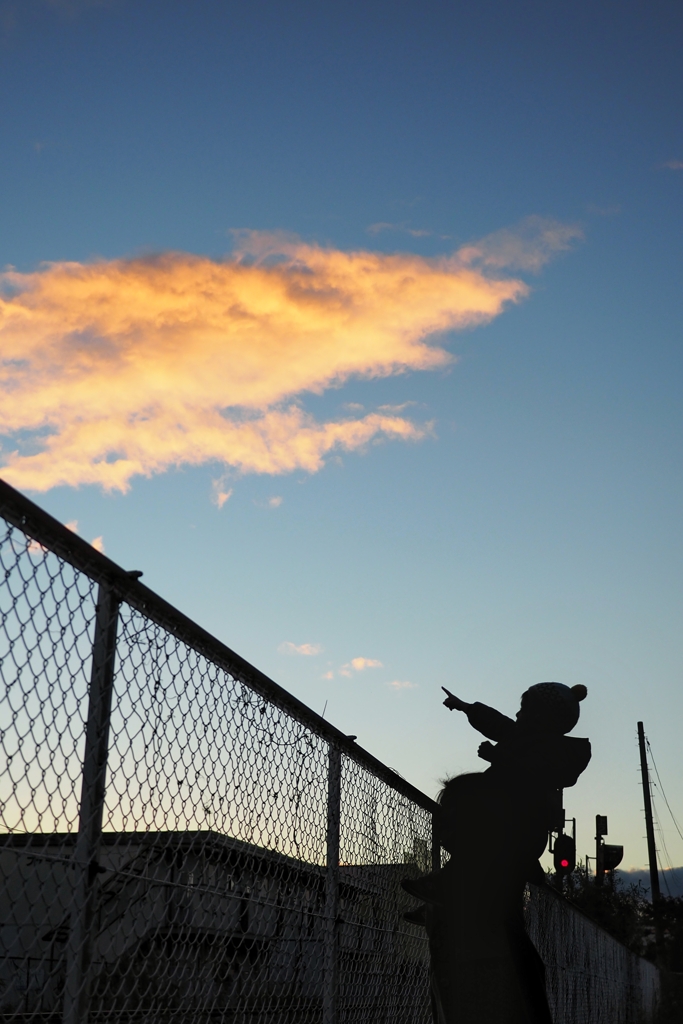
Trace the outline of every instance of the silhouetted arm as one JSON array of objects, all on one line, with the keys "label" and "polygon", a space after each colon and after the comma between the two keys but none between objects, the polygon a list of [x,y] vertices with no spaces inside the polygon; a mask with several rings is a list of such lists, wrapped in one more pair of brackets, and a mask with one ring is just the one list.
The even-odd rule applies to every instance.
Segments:
[{"label": "silhouetted arm", "polygon": [[497,741],[505,739],[516,726],[515,721],[502,714],[495,709],[478,702],[470,704],[466,712],[470,724],[478,731],[490,739]]}]

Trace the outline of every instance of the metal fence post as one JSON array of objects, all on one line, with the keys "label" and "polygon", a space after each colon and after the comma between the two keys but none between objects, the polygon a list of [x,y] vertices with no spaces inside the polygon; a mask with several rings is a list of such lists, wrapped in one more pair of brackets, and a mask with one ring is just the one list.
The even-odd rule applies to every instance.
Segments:
[{"label": "metal fence post", "polygon": [[110,585],[102,582],[98,589],[83,767],[78,832],[73,862],[75,881],[67,949],[63,1017],[64,1024],[87,1024],[89,1005],[89,973],[94,943],[93,927],[98,868],[98,857],[102,825],[117,634],[119,601]]},{"label": "metal fence post", "polygon": [[338,993],[339,989],[338,956],[339,855],[340,851],[341,764],[341,751],[330,743],[328,761],[327,838],[325,909],[325,926],[323,992],[323,1024],[338,1024]]}]

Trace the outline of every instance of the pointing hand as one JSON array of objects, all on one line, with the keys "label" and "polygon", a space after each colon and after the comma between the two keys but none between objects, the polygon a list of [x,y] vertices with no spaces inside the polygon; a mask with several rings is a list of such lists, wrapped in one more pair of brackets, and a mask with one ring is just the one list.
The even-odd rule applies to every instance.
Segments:
[{"label": "pointing hand", "polygon": [[467,711],[471,705],[463,701],[444,687],[442,685],[442,690],[447,694],[447,698],[443,702],[444,706],[451,710]]}]

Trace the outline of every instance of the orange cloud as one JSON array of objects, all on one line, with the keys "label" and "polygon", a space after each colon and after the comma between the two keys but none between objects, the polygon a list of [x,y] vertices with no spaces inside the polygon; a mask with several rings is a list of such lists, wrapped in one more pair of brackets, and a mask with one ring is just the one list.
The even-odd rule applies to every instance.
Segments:
[{"label": "orange cloud", "polygon": [[[126,491],[135,475],[149,476],[175,466],[217,462],[233,473],[317,472],[333,450],[354,451],[381,437],[419,441],[431,430],[389,410],[319,423],[300,406],[302,396],[339,386],[352,377],[370,378],[448,366],[453,357],[429,336],[488,322],[529,292],[521,280],[493,278],[471,264],[492,258],[467,252],[439,258],[323,248],[282,236],[241,232],[234,255],[222,262],[184,253],[89,263],[53,263],[27,275],[10,270],[0,275],[0,434],[4,439],[3,477],[16,486],[40,491],[60,485],[97,484],[108,490]],[[221,505],[230,495],[222,487],[215,499]]]}]

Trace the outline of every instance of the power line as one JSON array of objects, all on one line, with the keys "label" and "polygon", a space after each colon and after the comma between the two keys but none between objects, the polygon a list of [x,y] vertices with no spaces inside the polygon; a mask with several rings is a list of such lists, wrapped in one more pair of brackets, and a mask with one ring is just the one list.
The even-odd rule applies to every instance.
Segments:
[{"label": "power line", "polygon": [[[652,798],[653,816],[655,820],[657,831],[659,832],[661,843],[669,869],[673,872],[673,865],[668,851],[655,800],[653,793]],[[664,867],[660,868],[668,896],[672,895],[667,876],[667,871]]]},{"label": "power line", "polygon": [[660,778],[649,740],[646,737],[646,742],[650,755],[659,786],[659,788],[670,814],[676,829],[681,839],[683,839],[683,833],[674,815],[667,798]]},{"label": "power line", "polygon": [[[667,848],[664,831],[654,798],[654,791],[652,794],[652,801],[662,845],[668,864],[668,871],[662,870],[663,879],[669,896],[673,895],[671,889],[667,875],[671,874],[672,882],[676,885],[678,876],[671,857]],[[646,739],[647,746],[654,770],[657,781],[652,783],[653,787],[658,789],[662,796],[677,832],[679,836],[683,839],[683,834],[670,805],[663,787],[653,754],[649,740]]]}]

